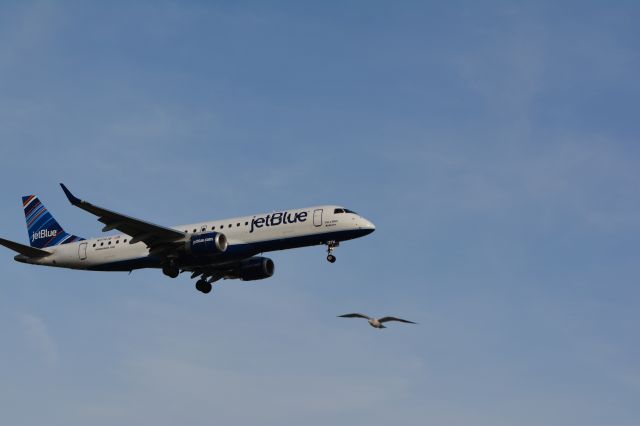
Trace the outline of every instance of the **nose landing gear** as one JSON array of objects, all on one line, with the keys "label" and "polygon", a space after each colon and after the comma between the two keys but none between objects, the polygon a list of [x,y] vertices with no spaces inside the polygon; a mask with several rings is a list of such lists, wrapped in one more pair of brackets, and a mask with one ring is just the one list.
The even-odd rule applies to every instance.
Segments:
[{"label": "nose landing gear", "polygon": [[336,259],[336,258],[333,254],[333,250],[340,245],[338,241],[328,241],[327,243],[326,241],[328,255],[327,256],[327,261],[331,263],[335,263]]}]

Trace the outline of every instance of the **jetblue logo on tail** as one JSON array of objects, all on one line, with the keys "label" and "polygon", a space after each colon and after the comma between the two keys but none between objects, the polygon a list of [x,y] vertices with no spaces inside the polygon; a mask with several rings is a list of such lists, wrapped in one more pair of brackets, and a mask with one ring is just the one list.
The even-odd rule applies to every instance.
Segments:
[{"label": "jetblue logo on tail", "polygon": [[32,233],[32,237],[31,242],[35,242],[37,240],[45,238],[49,238],[56,237],[58,232],[57,230],[53,230],[43,229],[36,232]]},{"label": "jetblue logo on tail", "polygon": [[32,247],[42,248],[75,242],[83,239],[66,233],[60,225],[35,195],[29,195],[22,197],[24,211],[30,243]]}]

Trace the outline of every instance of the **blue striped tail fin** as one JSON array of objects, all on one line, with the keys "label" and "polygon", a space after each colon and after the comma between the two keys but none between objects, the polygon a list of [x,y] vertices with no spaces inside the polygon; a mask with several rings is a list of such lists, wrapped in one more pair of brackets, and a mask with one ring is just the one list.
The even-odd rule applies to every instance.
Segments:
[{"label": "blue striped tail fin", "polygon": [[39,249],[83,240],[82,238],[66,233],[60,225],[46,208],[35,195],[31,195],[22,197],[25,216],[29,237],[30,245]]}]

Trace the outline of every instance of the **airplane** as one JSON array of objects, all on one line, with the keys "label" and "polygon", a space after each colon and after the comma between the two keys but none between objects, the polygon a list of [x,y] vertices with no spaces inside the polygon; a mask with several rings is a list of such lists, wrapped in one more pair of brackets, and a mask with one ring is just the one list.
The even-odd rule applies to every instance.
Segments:
[{"label": "airplane", "polygon": [[169,227],[155,224],[94,205],[75,196],[61,183],[62,189],[71,204],[98,217],[98,221],[104,224],[103,232],[118,230],[122,234],[86,239],[67,233],[34,194],[22,197],[30,244],[26,245],[0,238],[0,244],[18,253],[13,260],[28,264],[93,271],[131,271],[144,268],[160,268],[166,276],[173,278],[184,272],[190,272],[192,279],[198,278],[195,285],[197,290],[206,294],[212,292],[212,284],[221,279],[237,279],[249,281],[270,278],[274,273],[274,263],[271,259],[258,255],[266,252],[318,245],[327,245],[327,260],[331,263],[337,261],[333,251],[341,242],[365,236],[376,230],[374,224],[353,211],[337,205],[326,205]]}]

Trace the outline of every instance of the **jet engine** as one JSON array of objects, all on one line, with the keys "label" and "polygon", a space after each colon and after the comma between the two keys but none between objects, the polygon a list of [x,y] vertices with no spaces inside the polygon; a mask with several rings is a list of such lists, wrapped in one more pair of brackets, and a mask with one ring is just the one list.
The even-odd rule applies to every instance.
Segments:
[{"label": "jet engine", "polygon": [[207,232],[209,233],[204,233],[193,235],[185,242],[185,250],[187,254],[195,256],[209,256],[225,252],[227,248],[228,244],[226,236],[224,234],[215,232]]},{"label": "jet engine", "polygon": [[263,257],[253,257],[240,262],[238,275],[241,280],[246,281],[250,281],[263,279],[271,277],[274,272],[274,263],[271,259]]}]

